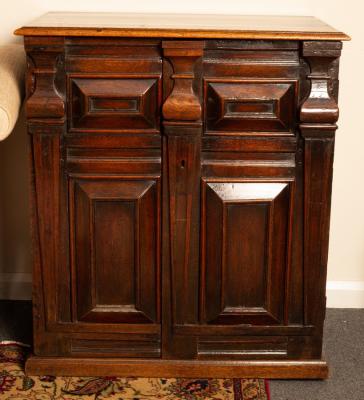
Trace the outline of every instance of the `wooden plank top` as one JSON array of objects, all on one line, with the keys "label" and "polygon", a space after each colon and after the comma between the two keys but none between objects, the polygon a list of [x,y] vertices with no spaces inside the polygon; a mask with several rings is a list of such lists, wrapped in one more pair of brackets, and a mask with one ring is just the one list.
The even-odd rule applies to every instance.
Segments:
[{"label": "wooden plank top", "polygon": [[25,26],[16,30],[15,35],[34,36],[83,36],[106,37],[139,37],[221,39],[262,39],[305,40],[350,40],[350,37],[314,17],[296,16],[273,16],[188,14],[99,13],[69,12],[51,12],[44,15]]}]

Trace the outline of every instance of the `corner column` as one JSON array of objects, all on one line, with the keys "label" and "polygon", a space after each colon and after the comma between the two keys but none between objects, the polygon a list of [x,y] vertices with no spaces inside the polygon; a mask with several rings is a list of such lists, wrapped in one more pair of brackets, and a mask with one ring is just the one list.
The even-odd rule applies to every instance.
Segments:
[{"label": "corner column", "polygon": [[34,352],[36,356],[42,356],[59,355],[67,352],[68,343],[60,334],[52,331],[52,326],[56,325],[60,320],[65,321],[70,320],[69,292],[62,287],[60,276],[67,287],[66,280],[69,274],[67,259],[67,217],[64,213],[67,207],[64,203],[66,198],[66,190],[62,174],[63,159],[62,154],[62,138],[65,128],[66,111],[65,102],[64,37],[25,37],[25,44],[28,62],[27,77],[27,98],[26,102],[27,124],[31,147],[30,153],[31,163],[31,200],[33,251],[33,314],[34,336]]},{"label": "corner column", "polygon": [[314,352],[313,357],[321,357],[321,335],[325,316],[326,298],[326,284],[331,194],[332,174],[335,132],[337,128],[336,122],[339,114],[337,102],[337,59],[340,57],[342,42],[330,42],[308,41],[302,43],[302,56],[308,63],[310,67],[310,73],[306,76],[311,85],[309,95],[303,103],[300,110],[300,129],[304,144],[304,303],[304,324],[313,325],[316,329],[313,348]]}]

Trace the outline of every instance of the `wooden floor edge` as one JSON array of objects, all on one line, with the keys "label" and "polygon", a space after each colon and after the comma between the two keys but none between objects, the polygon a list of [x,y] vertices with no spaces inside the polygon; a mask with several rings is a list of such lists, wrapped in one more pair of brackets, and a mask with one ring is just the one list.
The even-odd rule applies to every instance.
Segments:
[{"label": "wooden floor edge", "polygon": [[177,377],[192,378],[259,378],[282,379],[326,379],[328,375],[328,366],[324,360],[270,361],[257,360],[247,361],[219,361],[159,360],[133,360],[106,358],[61,358],[30,356],[26,363],[26,375],[87,376],[156,377],[173,378]]}]

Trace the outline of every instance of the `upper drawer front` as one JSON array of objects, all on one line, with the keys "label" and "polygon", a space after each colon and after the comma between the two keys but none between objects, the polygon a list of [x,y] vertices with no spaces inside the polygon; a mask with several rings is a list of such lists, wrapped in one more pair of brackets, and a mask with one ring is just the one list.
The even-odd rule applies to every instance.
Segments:
[{"label": "upper drawer front", "polygon": [[69,131],[92,130],[98,132],[102,131],[127,132],[136,132],[155,133],[159,128],[159,120],[157,115],[158,101],[158,79],[139,77],[135,78],[127,77],[120,77],[96,76],[81,75],[81,76],[71,76],[69,90],[69,103],[70,107],[69,114]]},{"label": "upper drawer front", "polygon": [[298,100],[300,75],[302,67],[299,60],[297,42],[241,41],[215,42],[216,48],[211,48],[206,50],[203,65],[205,134],[217,135],[252,136],[258,135],[271,136],[295,136],[295,118]]},{"label": "upper drawer front", "polygon": [[262,81],[246,80],[229,80],[223,79],[221,80],[205,81],[205,92],[206,104],[205,108],[206,122],[206,129],[207,133],[220,134],[233,134],[250,133],[293,134],[294,126],[294,119],[296,84],[294,81],[261,80]]},{"label": "upper drawer front", "polygon": [[97,39],[70,39],[67,45],[66,58],[68,109],[68,132],[129,134],[138,133],[159,133],[159,110],[161,99],[161,86],[162,64],[158,42],[145,40]]}]

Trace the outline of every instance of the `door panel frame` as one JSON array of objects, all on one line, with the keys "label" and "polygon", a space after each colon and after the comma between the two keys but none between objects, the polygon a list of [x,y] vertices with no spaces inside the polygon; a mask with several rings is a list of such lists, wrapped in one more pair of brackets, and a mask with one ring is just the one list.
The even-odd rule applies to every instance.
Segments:
[{"label": "door panel frame", "polygon": [[[244,310],[244,314],[252,320],[244,323],[255,327],[259,318],[264,317],[258,325],[269,326],[284,326],[288,324],[288,300],[287,296],[289,283],[291,257],[292,227],[293,217],[295,210],[295,181],[294,177],[281,179],[273,178],[232,178],[228,177],[220,178],[203,177],[201,181],[201,249],[200,294],[200,320],[202,325],[206,324],[206,316],[204,312],[205,307],[206,279],[208,272],[206,262],[207,239],[206,232],[206,194],[207,188],[210,183],[270,183],[285,184],[288,191],[287,229],[286,236],[285,256],[284,279],[284,290],[282,294],[282,299],[283,307],[281,318],[277,318],[274,312],[269,311],[269,291],[266,300],[268,302],[266,310]],[[237,325],[234,321],[229,321],[229,310],[222,312],[220,320],[210,321],[211,325],[219,325],[225,328],[227,332],[233,327]],[[233,202],[238,204],[245,203],[249,204],[256,203],[267,203],[270,199],[263,198],[257,199],[238,200]],[[274,218],[272,211],[274,207],[273,203],[268,206],[268,219]],[[268,278],[273,271],[271,267],[266,273]],[[271,220],[269,224],[271,231],[274,227]],[[272,230],[269,236],[274,235]],[[226,324],[222,321],[227,318]],[[240,321],[239,326],[244,321]],[[223,278],[221,280],[223,285]]]},{"label": "door panel frame", "polygon": [[[143,176],[137,175],[97,175],[75,174],[69,174],[69,189],[70,241],[70,252],[72,283],[73,322],[69,324],[71,331],[79,331],[78,326],[83,331],[93,332],[107,330],[117,333],[128,332],[142,332],[151,334],[160,331],[160,318],[161,296],[160,287],[161,285],[160,264],[161,208],[160,197],[161,199],[161,187],[159,175],[147,175]],[[76,286],[77,280],[75,252],[74,248],[75,238],[75,233],[72,226],[75,221],[75,214],[74,203],[75,197],[74,187],[76,183],[81,181],[92,182],[128,182],[132,181],[141,183],[145,182],[146,186],[139,197],[141,197],[151,188],[155,185],[155,194],[156,218],[155,222],[156,226],[155,249],[155,300],[156,308],[155,321],[146,318],[137,320],[133,322],[111,321],[78,321],[76,306],[77,301]],[[130,195],[124,195],[130,200]],[[133,200],[140,202],[141,198]],[[90,210],[94,207],[90,203]]]}]

